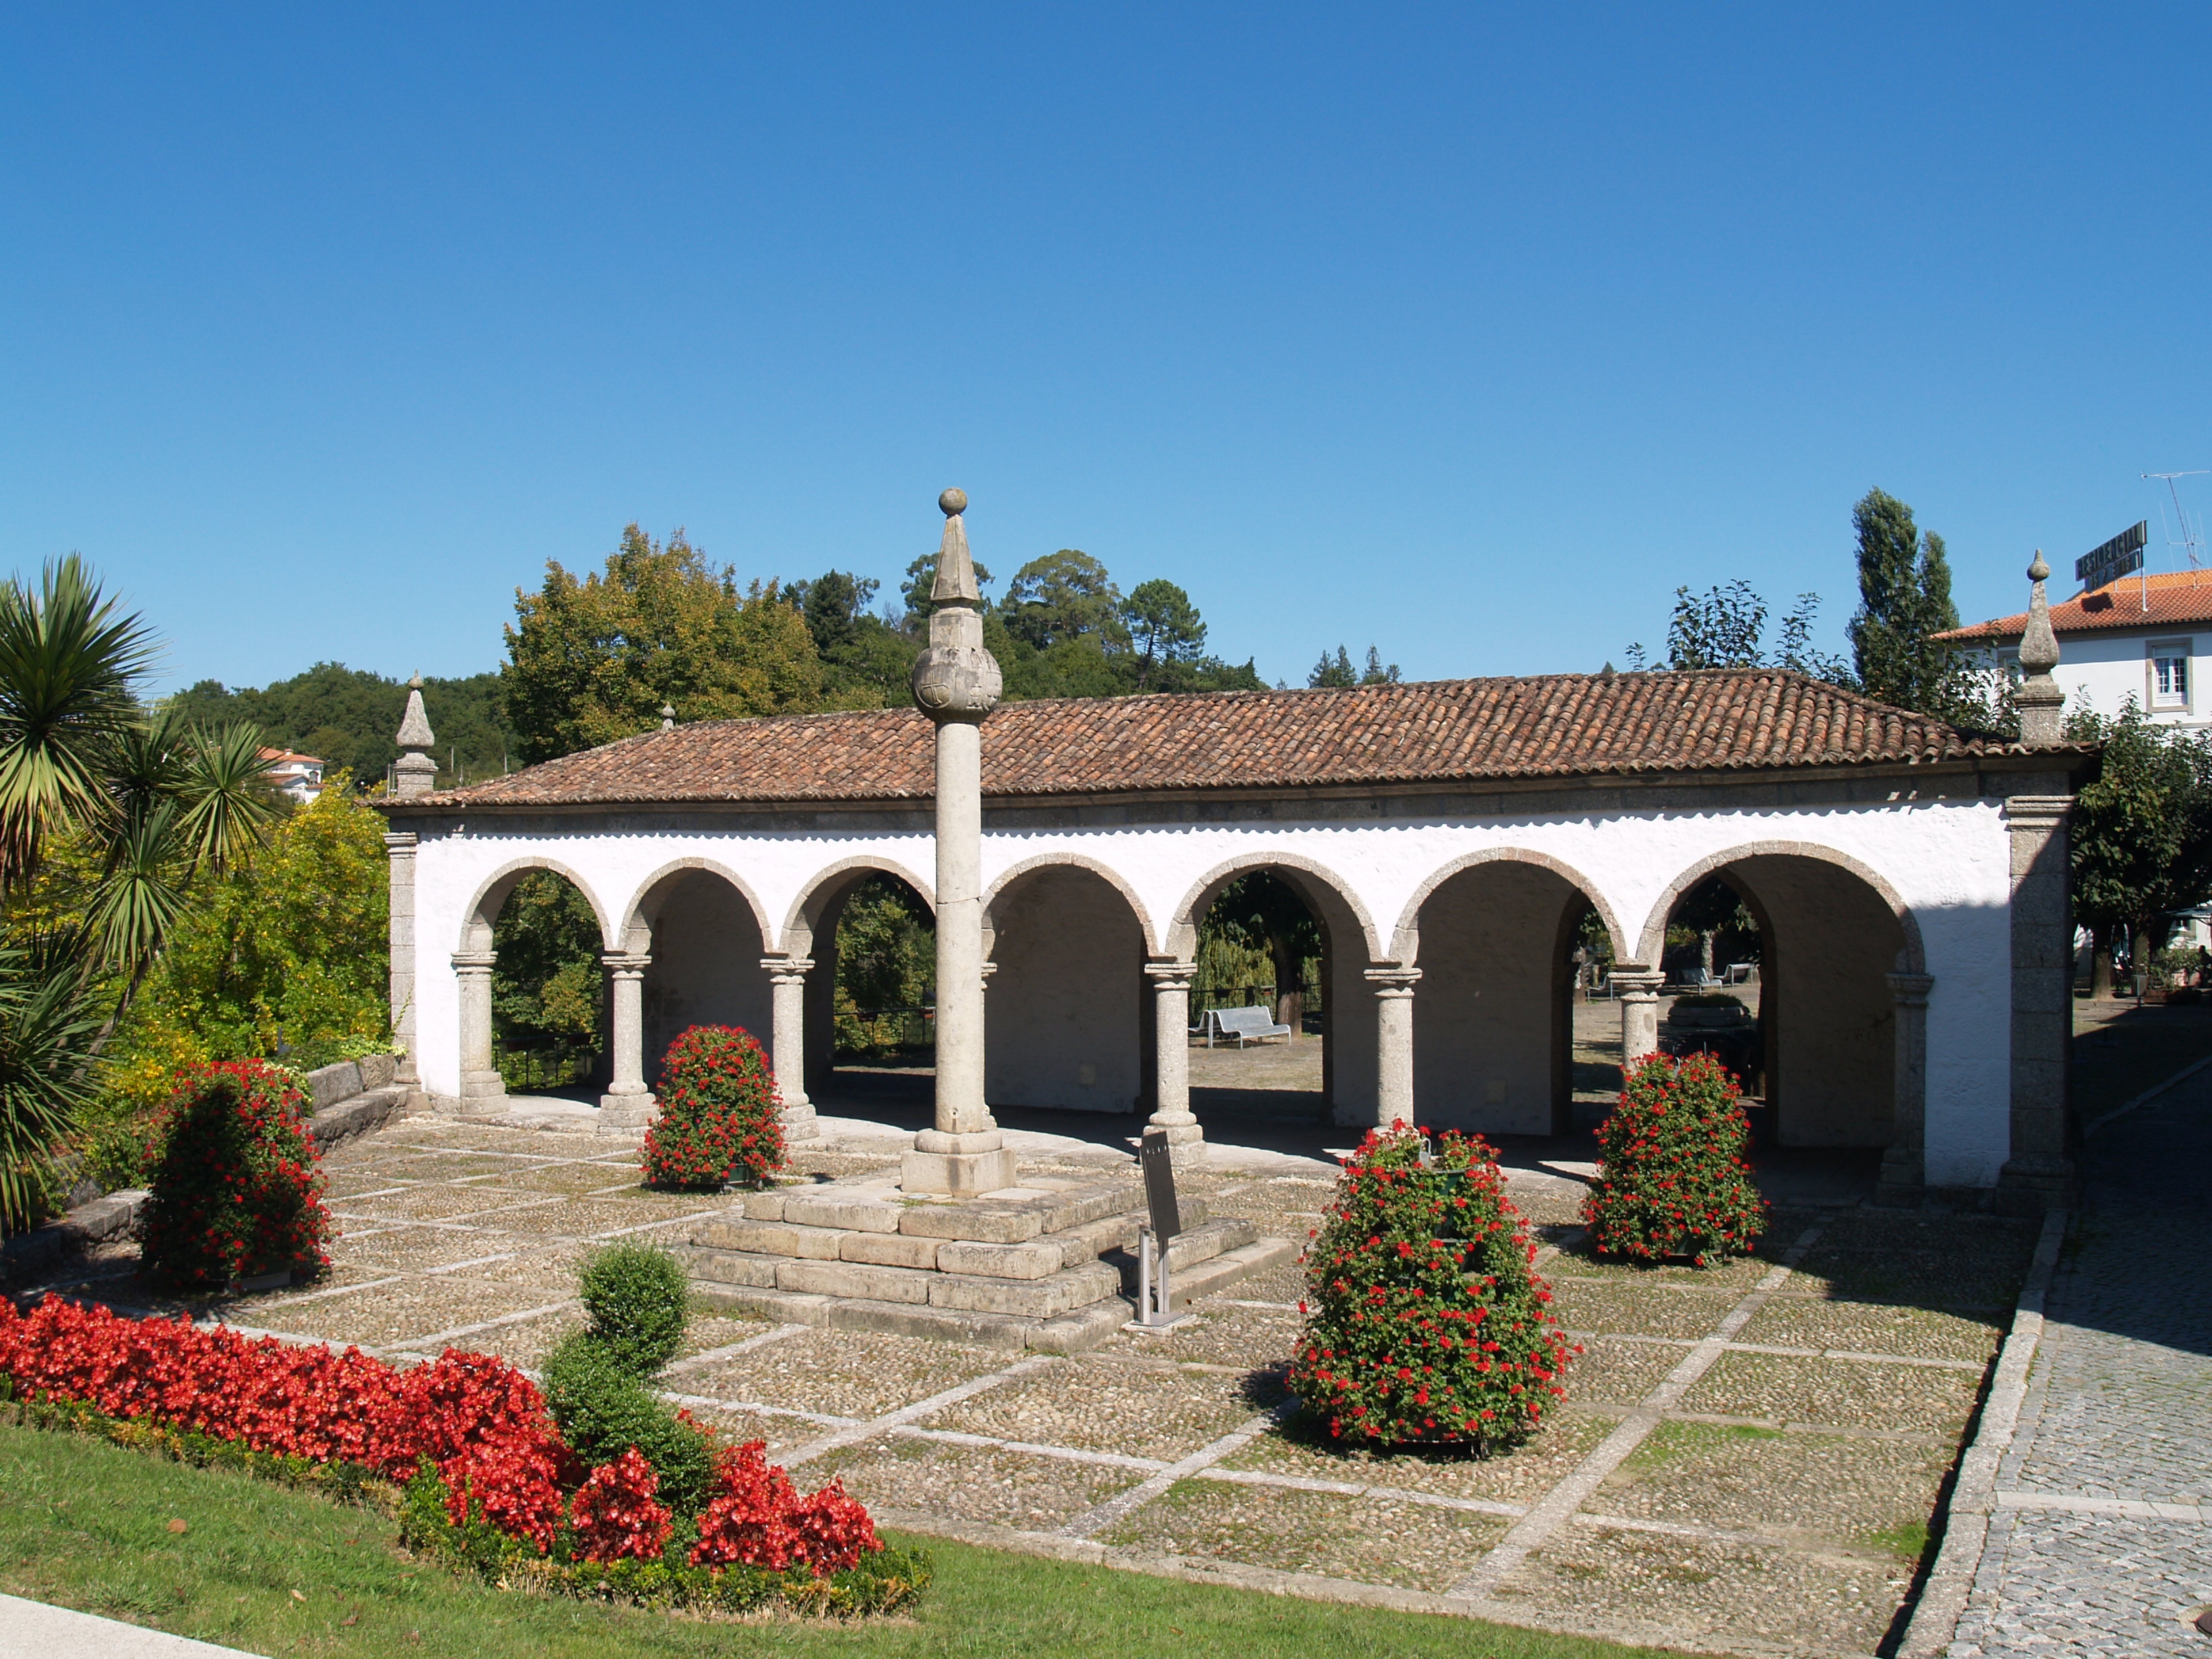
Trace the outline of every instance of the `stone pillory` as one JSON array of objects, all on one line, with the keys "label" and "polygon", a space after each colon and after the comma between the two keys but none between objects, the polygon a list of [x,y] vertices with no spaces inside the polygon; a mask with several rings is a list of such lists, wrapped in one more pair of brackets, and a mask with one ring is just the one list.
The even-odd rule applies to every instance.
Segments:
[{"label": "stone pillory", "polygon": [[2093,752],[2058,740],[2033,696],[2026,744],[1962,730],[1799,675],[1765,670],[1528,677],[1382,686],[998,703],[958,492],[948,490],[928,647],[915,668],[918,708],[672,726],[460,789],[387,798],[393,837],[393,1000],[425,1092],[456,1112],[501,1110],[489,1016],[494,918],[524,874],[552,869],[577,884],[598,915],[614,1011],[608,1121],[648,1120],[659,1055],[687,1024],[726,1022],[767,1033],[792,1136],[812,1132],[808,1079],[832,1065],[836,935],[847,898],[871,877],[900,881],[938,913],[938,1111],[902,1175],[908,1190],[954,1195],[1011,1174],[994,1113],[1010,1107],[1145,1115],[1185,1159],[1204,1158],[1204,1098],[1194,1112],[1186,1056],[1199,924],[1230,882],[1266,870],[1296,891],[1322,936],[1319,1030],[1325,1111],[1352,1130],[1401,1118],[1499,1134],[1555,1134],[1573,1125],[1572,1006],[1577,955],[1605,958],[1626,1061],[1656,1048],[1669,913],[1700,883],[1723,882],[1754,920],[1760,949],[1744,1060],[1771,1138],[1784,1145],[1880,1149],[1885,1199],[1915,1203],[1929,1189],[1979,1192],[2022,1209],[2063,1200],[2070,1182],[2064,1058],[2069,1007],[2066,813]]}]

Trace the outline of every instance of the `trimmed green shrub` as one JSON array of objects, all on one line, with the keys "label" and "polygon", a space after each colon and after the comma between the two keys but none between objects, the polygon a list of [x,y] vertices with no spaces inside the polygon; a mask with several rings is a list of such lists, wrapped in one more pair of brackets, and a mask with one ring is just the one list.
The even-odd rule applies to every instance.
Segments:
[{"label": "trimmed green shrub", "polygon": [[1593,1247],[1599,1252],[1647,1261],[1687,1257],[1702,1267],[1717,1257],[1749,1251],[1765,1229],[1766,1211],[1745,1157],[1752,1133],[1735,1079],[1712,1055],[1697,1053],[1679,1060],[1651,1054],[1634,1069],[1615,1109],[1597,1131],[1602,1157],[1583,1209]]},{"label": "trimmed green shrub", "polygon": [[636,1243],[619,1243],[595,1251],[582,1266],[579,1293],[591,1321],[590,1334],[619,1365],[640,1379],[653,1375],[674,1356],[682,1341],[686,1322],[689,1286],[682,1267],[667,1252]]},{"label": "trimmed green shrub", "polygon": [[699,1428],[649,1393],[641,1376],[587,1330],[569,1335],[546,1357],[540,1371],[544,1395],[561,1433],[587,1468],[611,1463],[633,1446],[651,1463],[659,1480],[659,1498],[677,1515],[692,1516],[707,1502],[714,1479],[714,1447]]},{"label": "trimmed green shrub", "polygon": [[1436,1139],[1399,1123],[1384,1133],[1370,1133],[1350,1160],[1307,1257],[1306,1326],[1286,1376],[1291,1389],[1336,1437],[1386,1443],[1469,1443],[1480,1455],[1516,1443],[1536,1429],[1550,1401],[1565,1396],[1559,1378],[1576,1352],[1549,1310],[1551,1291],[1532,1269],[1534,1249],[1525,1220],[1505,1197],[1494,1152],[1483,1140],[1448,1130]]},{"label": "trimmed green shrub", "polygon": [[149,1151],[150,1197],[143,1228],[143,1261],[155,1276],[182,1289],[214,1290],[238,1279],[282,1270],[311,1277],[328,1267],[324,1245],[332,1228],[321,1197],[324,1181],[302,1109],[307,1102],[286,1073],[258,1060],[193,1066],[179,1073],[173,1096],[155,1124]]},{"label": "trimmed green shrub", "polygon": [[785,1160],[779,1096],[766,1055],[756,1038],[738,1027],[695,1025],[679,1035],[666,1052],[659,1091],[660,1115],[645,1138],[642,1163],[647,1185],[679,1190],[713,1191],[734,1180],[755,1188],[765,1184]]}]

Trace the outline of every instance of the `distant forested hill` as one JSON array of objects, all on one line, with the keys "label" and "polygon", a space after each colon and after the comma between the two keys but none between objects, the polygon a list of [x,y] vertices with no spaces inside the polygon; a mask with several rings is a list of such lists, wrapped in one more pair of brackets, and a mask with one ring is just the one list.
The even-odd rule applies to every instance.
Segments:
[{"label": "distant forested hill", "polygon": [[[327,661],[268,687],[229,689],[215,680],[204,681],[174,695],[167,702],[188,718],[207,723],[249,719],[261,726],[270,744],[317,756],[333,766],[348,766],[362,783],[380,781],[399,751],[392,740],[404,710],[404,683]],[[423,690],[426,710],[436,738],[439,787],[502,773],[515,746],[501,724],[499,673],[489,672],[461,678],[425,678]]]}]

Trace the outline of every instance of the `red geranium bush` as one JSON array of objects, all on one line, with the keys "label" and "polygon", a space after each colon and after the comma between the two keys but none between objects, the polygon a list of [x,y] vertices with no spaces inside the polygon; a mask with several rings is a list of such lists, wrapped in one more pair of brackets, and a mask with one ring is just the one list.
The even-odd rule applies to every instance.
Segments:
[{"label": "red geranium bush", "polygon": [[1370,1133],[1346,1164],[1334,1200],[1307,1253],[1306,1326],[1287,1375],[1291,1388],[1336,1437],[1386,1443],[1470,1443],[1480,1454],[1516,1443],[1536,1429],[1550,1401],[1565,1396],[1559,1378],[1576,1352],[1550,1312],[1551,1291],[1532,1269],[1535,1249],[1525,1220],[1506,1198],[1493,1150],[1480,1139],[1448,1131],[1435,1139],[1398,1122],[1386,1133]]},{"label": "red geranium bush", "polygon": [[680,1190],[715,1190],[735,1180],[749,1186],[763,1186],[785,1161],[778,1091],[767,1057],[757,1040],[740,1028],[701,1024],[684,1031],[667,1049],[659,1092],[660,1115],[645,1137],[642,1163],[647,1184]]},{"label": "red geranium bush", "polygon": [[576,1493],[570,1510],[575,1530],[574,1552],[582,1560],[603,1563],[625,1559],[655,1559],[660,1558],[672,1528],[671,1510],[657,1501],[659,1480],[651,1465],[631,1446],[613,1462],[594,1469]]},{"label": "red geranium bush", "polygon": [[183,1289],[215,1289],[241,1278],[282,1270],[313,1277],[329,1265],[324,1245],[332,1231],[317,1153],[303,1110],[305,1098],[284,1073],[260,1060],[199,1065],[179,1073],[174,1092],[156,1121],[149,1152],[150,1198],[143,1226],[143,1261],[155,1275]]},{"label": "red geranium bush", "polygon": [[1767,1213],[1745,1156],[1752,1133],[1735,1079],[1712,1055],[1699,1053],[1679,1060],[1655,1054],[1635,1067],[1615,1109],[1597,1131],[1601,1153],[1599,1168],[1584,1202],[1583,1218],[1595,1250],[1647,1261],[1687,1256],[1701,1267],[1717,1257],[1750,1250],[1764,1230]]}]

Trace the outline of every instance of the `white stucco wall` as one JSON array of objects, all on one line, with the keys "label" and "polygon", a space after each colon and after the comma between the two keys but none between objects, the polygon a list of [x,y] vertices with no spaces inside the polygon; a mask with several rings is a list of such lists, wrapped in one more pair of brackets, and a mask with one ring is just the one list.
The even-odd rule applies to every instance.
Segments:
[{"label": "white stucco wall", "polygon": [[[986,830],[982,858],[987,888],[1036,863],[1080,863],[1103,873],[1129,898],[1150,954],[1172,955],[1191,898],[1224,868],[1284,863],[1328,881],[1342,894],[1364,938],[1336,939],[1332,1001],[1339,1102],[1371,1094],[1372,1042],[1354,1036],[1367,1022],[1351,1019],[1361,950],[1378,962],[1414,953],[1416,940],[1401,935],[1426,892],[1456,870],[1488,857],[1533,857],[1583,885],[1616,931],[1616,951],[1627,960],[1685,878],[1744,849],[1789,843],[1825,849],[1885,886],[1916,917],[1934,986],[1929,1006],[1927,1176],[1937,1185],[1990,1184],[2007,1156],[2009,1093],[2009,857],[2007,830],[1996,800],[1964,799],[1797,810],[1607,812],[1577,815],[1301,823],[1204,822],[1121,828]],[[497,875],[519,865],[547,864],[575,878],[598,906],[612,944],[640,896],[674,866],[717,870],[747,896],[769,950],[785,949],[796,907],[823,872],[857,858],[884,863],[927,896],[933,854],[927,832],[716,830],[524,836],[492,827],[422,837],[416,860],[417,1060],[426,1088],[443,1095],[458,1091],[458,990],[450,961],[472,902]],[[1528,941],[1533,963],[1552,948],[1549,937]]]}]

